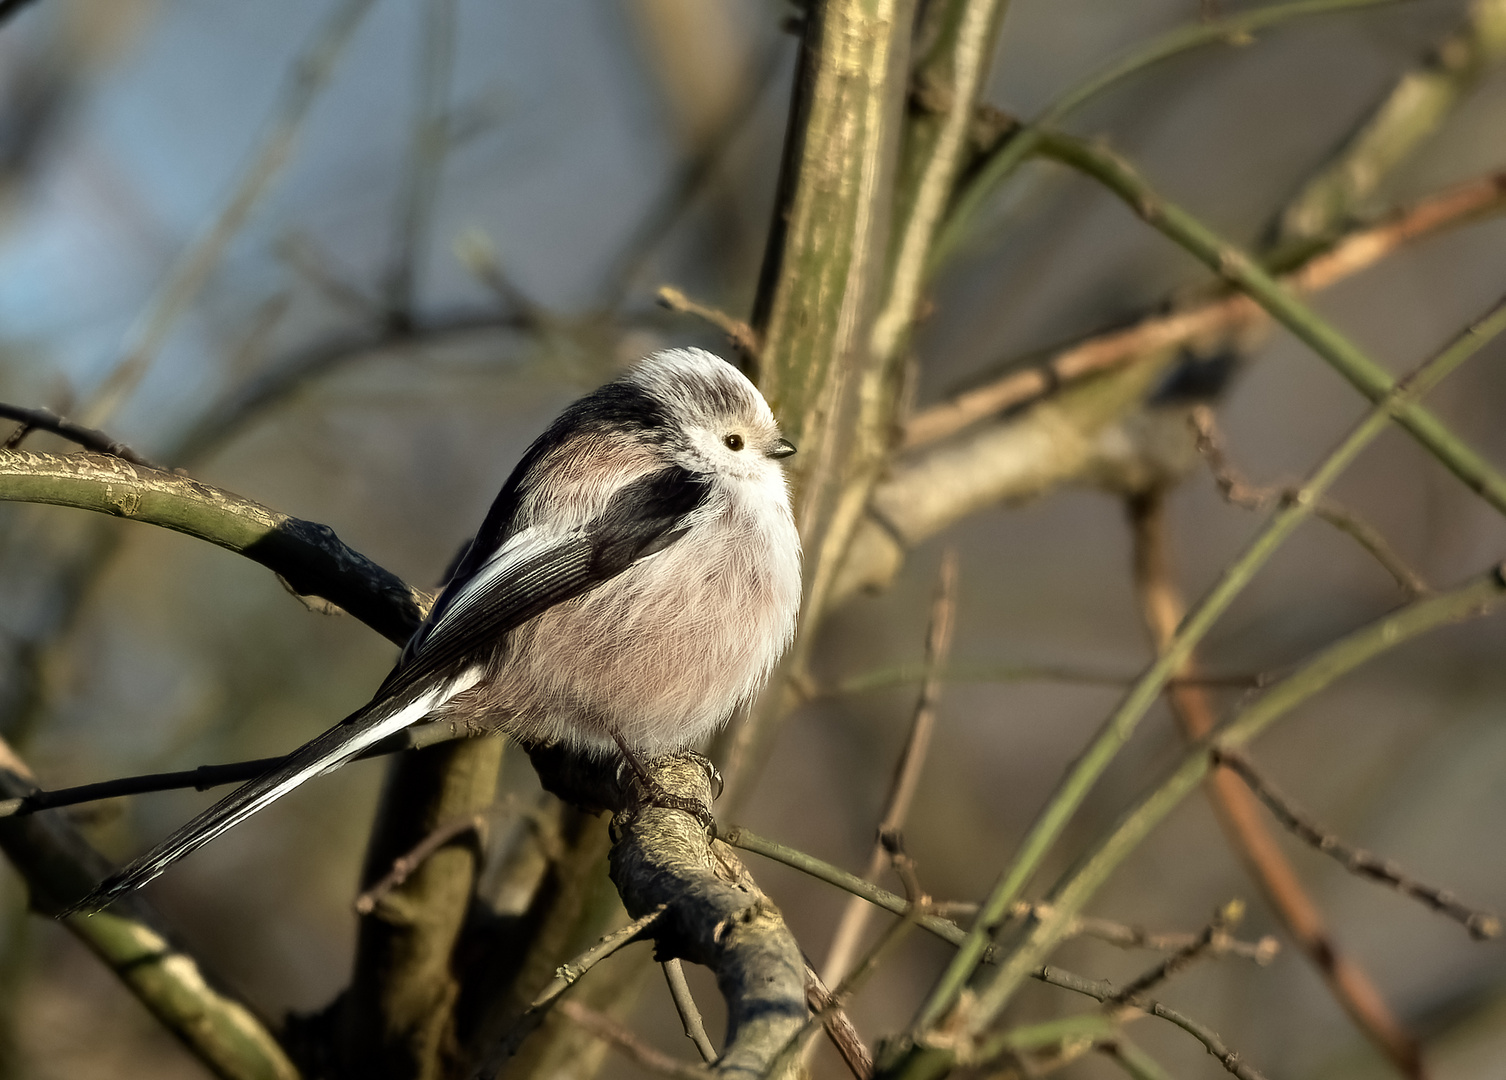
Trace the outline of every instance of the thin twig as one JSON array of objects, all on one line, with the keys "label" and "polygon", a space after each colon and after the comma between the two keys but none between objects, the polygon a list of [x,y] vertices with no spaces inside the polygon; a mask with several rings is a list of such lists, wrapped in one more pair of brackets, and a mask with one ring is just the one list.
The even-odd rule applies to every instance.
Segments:
[{"label": "thin twig", "polygon": [[1180,206],[1165,199],[1127,161],[1101,145],[1052,131],[1041,133],[1042,152],[1095,179],[1125,203],[1140,218],[1230,284],[1245,292],[1373,404],[1385,404],[1387,415],[1478,496],[1498,511],[1506,514],[1506,477],[1420,402],[1393,396],[1400,385],[1373,357],[1298,297],[1298,293],[1272,277],[1253,257],[1223,237]]},{"label": "thin twig", "polygon": [[1474,939],[1487,940],[1499,936],[1502,929],[1501,920],[1495,913],[1466,906],[1448,890],[1425,884],[1408,875],[1395,864],[1366,850],[1350,846],[1298,808],[1264,777],[1245,754],[1236,750],[1220,749],[1214,751],[1216,763],[1237,773],[1284,827],[1306,843],[1337,861],[1350,872],[1393,888],[1463,925]]},{"label": "thin twig", "polygon": [[[867,981],[877,969],[881,961],[908,936],[909,932],[919,925],[924,905],[906,905],[904,916],[893,923],[835,989],[830,992],[825,1001],[788,1040],[763,1073],[766,1078],[786,1076],[786,1070],[799,1059],[819,1027],[825,1027],[828,1015],[844,1008],[845,1004]],[[865,1049],[864,1054],[869,1060],[868,1076],[859,1074],[860,1080],[866,1080],[872,1075],[871,1056]]]},{"label": "thin twig", "polygon": [[713,1063],[717,1056],[715,1047],[705,1029],[703,1018],[695,1002],[686,978],[681,960],[676,957],[663,962],[662,967],[671,996],[687,1036],[696,1047],[704,1062]]},{"label": "thin twig", "polygon": [[[940,672],[949,658],[956,611],[957,561],[954,549],[949,548],[943,556],[927,632],[924,667],[925,671],[906,741],[897,762],[878,828],[879,841],[874,845],[864,876],[868,880],[875,880],[888,860],[882,838],[903,828],[917,789],[933,733],[941,688]],[[855,895],[845,908],[832,939],[822,974],[827,983],[839,982],[848,971],[873,908]]]},{"label": "thin twig", "polygon": [[[1217,485],[1226,500],[1245,509],[1263,510],[1280,501],[1294,497],[1294,489],[1258,486],[1247,481],[1231,463],[1217,428],[1213,410],[1205,405],[1194,408],[1188,418],[1195,435],[1195,447],[1207,463]],[[1325,496],[1314,508],[1314,515],[1352,538],[1388,572],[1401,588],[1414,598],[1432,595],[1433,589],[1390,544],[1380,532],[1355,512]]]},{"label": "thin twig", "polygon": [[[660,918],[666,908],[663,904],[636,920],[601,938],[586,951],[557,968],[553,979],[533,1000],[488,1056],[475,1075],[482,1080],[492,1080],[522,1044],[524,1040],[538,1028],[566,990],[599,963],[635,941]],[[558,1006],[574,1018],[568,1007],[577,1003],[566,1001]]]},{"label": "thin twig", "polygon": [[[1277,510],[1180,626],[1173,640],[1113,711],[1059,783],[1027,833],[1013,859],[997,879],[973,928],[915,1018],[916,1030],[932,1029],[949,1013],[991,944],[991,932],[1038,870],[1079,807],[1163,691],[1166,680],[1181,669],[1198,644],[1256,574],[1309,515],[1312,503],[1322,496],[1352,462],[1390,423],[1506,328],[1505,297],[1389,391],[1312,470],[1297,499]],[[1095,858],[1081,864],[1053,896],[1058,912],[1015,942],[992,980],[979,993],[967,1025],[988,1025],[1057,943],[1083,905],[1126,852],[1162,810],[1158,801],[1139,818],[1125,818]],[[1456,604],[1468,595],[1479,607],[1479,594],[1492,595],[1499,579],[1486,579],[1431,600],[1413,602],[1382,621],[1390,636],[1382,644],[1387,649],[1399,642],[1405,629],[1439,617],[1460,618]],[[1285,680],[1237,718],[1262,717],[1290,694],[1335,677],[1340,669],[1331,666],[1315,672],[1310,664]],[[1345,656],[1370,656],[1375,645],[1365,630],[1319,653],[1321,659],[1346,648]],[[1184,764],[1184,772],[1202,778],[1206,762]],[[1176,787],[1169,782],[1155,792],[1160,799]]]},{"label": "thin twig", "polygon": [[370,320],[380,314],[381,306],[379,302],[353,285],[331,265],[330,258],[306,232],[295,231],[281,237],[275,245],[275,253],[292,269],[332,302],[362,320]]},{"label": "thin twig", "polygon": [[1132,1080],[1171,1080],[1170,1075],[1152,1058],[1134,1043],[1121,1034],[1098,1043],[1095,1048],[1118,1064]]},{"label": "thin twig", "polygon": [[[1420,1046],[1386,1002],[1365,969],[1340,946],[1329,929],[1324,914],[1308,892],[1296,870],[1266,826],[1250,790],[1226,769],[1213,769],[1205,786],[1228,840],[1303,953],[1322,975],[1332,994],[1356,1024],[1405,1075],[1417,1077],[1420,1066]],[[1135,582],[1145,622],[1158,652],[1168,647],[1187,610],[1171,569],[1165,529],[1164,501],[1158,493],[1150,493],[1131,502],[1134,548]],[[1189,742],[1205,738],[1215,727],[1215,709],[1207,694],[1194,685],[1168,689],[1167,701]],[[1198,661],[1192,652],[1181,669],[1182,674],[1196,674]]]},{"label": "thin twig", "polygon": [[441,167],[450,144],[448,107],[456,26],[456,0],[427,0],[417,61],[418,93],[403,176],[397,202],[393,246],[385,284],[386,316],[391,326],[411,327],[416,298],[416,284],[427,244]]},{"label": "thin twig", "polygon": [[676,1080],[705,1080],[711,1073],[704,1067],[681,1061],[643,1042],[635,1033],[605,1014],[575,1001],[566,1000],[559,1005],[559,1010],[584,1030],[611,1045],[648,1072]]},{"label": "thin twig", "polygon": [[[767,857],[858,896],[879,908],[902,916],[909,908],[907,900],[819,858],[758,835],[742,827],[736,827],[719,836],[726,844]],[[1091,936],[1122,947],[1143,947],[1160,950],[1184,948],[1195,936],[1187,933],[1156,933],[1103,919],[1078,916],[1070,925],[1067,936]],[[922,929],[955,946],[964,940],[968,931],[940,913],[964,908],[970,914],[977,914],[978,904],[935,903],[919,920]],[[1242,942],[1232,938],[1215,943],[1213,952],[1267,964],[1280,949],[1277,943],[1268,937],[1256,942]],[[1020,902],[1007,913],[1011,919],[1046,918],[1051,912],[1049,905]]]},{"label": "thin twig", "polygon": [[367,915],[374,911],[383,897],[406,881],[423,862],[442,847],[463,834],[474,833],[478,835],[478,843],[485,843],[480,838],[484,832],[486,821],[482,814],[474,814],[456,818],[435,828],[409,851],[394,860],[388,873],[357,897],[354,903],[355,911],[361,915]]},{"label": "thin twig", "polygon": [[31,408],[0,402],[0,418],[17,421],[22,426],[4,441],[3,448],[14,449],[26,435],[35,430],[49,431],[92,451],[117,457],[133,463],[156,469],[166,469],[110,437],[107,433],[71,421],[45,408]]},{"label": "thin twig", "polygon": [[[904,425],[902,448],[913,448],[948,437],[977,422],[1021,406],[1087,376],[1115,369],[1156,350],[1176,347],[1210,335],[1265,323],[1267,318],[1258,305],[1243,294],[1234,294],[1167,315],[1153,315],[1127,328],[1102,334],[1059,350],[1046,363],[1008,374],[913,415]],[[1281,283],[1301,295],[1316,292],[1375,264],[1407,243],[1474,220],[1506,207],[1506,170],[1461,183],[1410,204],[1377,224],[1356,230],[1294,272],[1280,278]]]},{"label": "thin twig", "polygon": [[[1241,1055],[1228,1047],[1215,1032],[1181,1013],[1153,1000],[1144,1000],[1136,1003],[1133,1007],[1173,1023],[1197,1039],[1224,1068],[1240,1080],[1265,1080],[1263,1074],[1241,1060]],[[1045,966],[1033,973],[1038,980],[1094,998],[1100,1002],[1111,1003],[1118,991],[1109,982],[1089,980],[1054,966]]]},{"label": "thin twig", "polygon": [[1207,954],[1217,940],[1228,937],[1228,929],[1243,919],[1244,904],[1236,900],[1222,907],[1199,935],[1149,970],[1121,988],[1112,1000],[1112,1005],[1132,1002],[1145,992],[1183,970],[1201,956]]},{"label": "thin twig", "polygon": [[[994,664],[957,662],[935,672],[935,677],[942,683],[980,682],[1043,682],[1091,686],[1126,687],[1133,684],[1138,675],[1065,665],[1039,664]],[[925,663],[906,663],[874,669],[844,678],[829,687],[812,687],[805,693],[806,700],[867,692],[923,682],[928,676]],[[1263,688],[1278,676],[1274,671],[1248,673],[1201,674],[1171,681],[1179,683],[1250,690]]]},{"label": "thin twig", "polygon": [[120,360],[97,388],[85,418],[89,422],[100,422],[133,390],[166,341],[175,323],[198,295],[231,242],[289,160],[307,114],[327,83],[338,58],[374,0],[342,0],[313,34],[308,44],[291,66],[268,129],[228,202],[205,230],[181,252],[132,331]]},{"label": "thin twig", "polygon": [[807,1006],[821,1019],[828,1038],[856,1080],[870,1080],[874,1072],[873,1056],[852,1023],[841,1003],[808,963],[806,969]]},{"label": "thin twig", "polygon": [[[137,794],[189,789],[201,791],[256,778],[287,762],[285,756],[198,767],[191,770],[141,775],[52,790],[36,790],[24,798],[0,800],[0,818],[28,815],[45,810]],[[453,739],[477,736],[484,733],[464,722],[439,721],[415,725],[375,744],[350,760],[360,760],[433,745]]]},{"label": "thin twig", "polygon": [[656,293],[656,298],[660,305],[670,310],[693,315],[709,323],[724,332],[731,343],[756,365],[758,353],[758,341],[756,333],[747,322],[735,318],[718,309],[694,301],[679,288],[663,284]]},{"label": "thin twig", "polygon": [[748,130],[758,105],[783,65],[786,46],[780,42],[772,46],[759,62],[741,98],[730,107],[719,126],[681,165],[675,176],[646,212],[611,264],[611,269],[606,276],[601,306],[608,309],[617,309],[655,250],[691,206],[737,138]]}]

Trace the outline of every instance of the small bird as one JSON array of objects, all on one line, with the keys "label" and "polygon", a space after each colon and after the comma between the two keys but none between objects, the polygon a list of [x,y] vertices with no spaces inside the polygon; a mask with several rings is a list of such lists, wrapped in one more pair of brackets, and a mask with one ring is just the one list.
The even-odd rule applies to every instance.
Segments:
[{"label": "small bird", "polygon": [[532,744],[554,744],[599,760],[621,753],[629,765],[699,745],[759,690],[793,637],[801,593],[800,548],[781,460],[794,453],[757,388],[735,367],[707,351],[687,348],[658,352],[567,408],[523,454],[431,610],[370,702],[293,753],[280,767],[245,784],[106,880],[70,910],[96,910],[160,875],[167,867],[305,782],[413,723],[461,717]]}]

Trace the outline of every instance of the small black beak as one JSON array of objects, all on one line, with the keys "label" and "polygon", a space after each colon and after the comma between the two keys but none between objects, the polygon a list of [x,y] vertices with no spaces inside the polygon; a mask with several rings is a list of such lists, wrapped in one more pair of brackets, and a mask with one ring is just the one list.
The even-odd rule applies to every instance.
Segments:
[{"label": "small black beak", "polygon": [[783,459],[796,453],[796,448],[792,443],[782,438],[777,441],[776,447],[768,452],[769,457],[777,459]]}]

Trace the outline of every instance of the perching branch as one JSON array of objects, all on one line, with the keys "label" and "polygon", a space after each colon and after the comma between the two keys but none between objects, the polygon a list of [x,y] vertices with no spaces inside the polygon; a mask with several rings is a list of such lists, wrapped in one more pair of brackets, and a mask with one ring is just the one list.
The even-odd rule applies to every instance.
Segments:
[{"label": "perching branch", "polygon": [[[778,911],[727,847],[710,840],[699,820],[683,811],[648,806],[618,818],[618,836],[610,855],[611,876],[629,913],[640,916],[663,905],[666,909],[653,929],[660,954],[698,962],[714,970],[727,1005],[728,1029],[726,1045],[714,1068],[722,1076],[760,1076],[806,1018],[804,965],[800,950]],[[701,762],[692,755],[651,762],[652,777],[673,795],[711,805],[711,782]]]}]

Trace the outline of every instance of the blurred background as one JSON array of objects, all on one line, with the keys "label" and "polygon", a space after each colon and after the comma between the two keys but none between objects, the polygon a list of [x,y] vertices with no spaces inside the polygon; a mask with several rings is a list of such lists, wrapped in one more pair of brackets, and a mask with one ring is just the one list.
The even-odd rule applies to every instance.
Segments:
[{"label": "blurred background", "polygon": [[[746,318],[769,225],[797,39],[781,27],[795,10],[768,0],[557,0],[549,5],[465,0],[37,0],[0,27],[0,401],[55,408],[205,481],[316,522],[415,585],[432,588],[523,449],[562,405],[647,350],[674,344],[727,345],[718,330],[653,303],[663,283]],[[955,548],[961,577],[953,667],[906,841],[928,892],[943,899],[978,900],[1068,763],[1153,653],[1132,590],[1129,528],[1121,498],[1077,485],[975,516],[916,550],[891,588],[835,612],[818,642],[819,695],[785,724],[743,824],[860,872],[914,703],[913,684],[844,692],[844,683],[920,661],[941,552]],[[257,565],[176,534],[53,507],[0,506],[0,729],[49,787],[284,752],[366,701],[395,650],[355,620],[311,613]],[[1506,625],[1497,618],[1432,633],[1312,699],[1258,744],[1257,757],[1285,790],[1348,839],[1485,908],[1506,910]],[[1071,121],[1133,159],[1162,191],[1241,243],[1256,244],[1275,212],[1389,91],[1469,14],[1470,4],[1431,0],[1303,21],[1180,57],[1126,81]],[[1090,181],[1048,164],[1028,164],[941,278],[915,350],[921,406],[1060,342],[1132,319],[1209,276]],[[348,981],[355,922],[349,906],[382,768],[366,762],[309,785],[161,879],[150,894],[208,966],[270,1017],[323,1007]],[[1472,943],[1459,927],[1283,839],[1336,935],[1422,1040],[1435,1078],[1493,1080],[1506,1056],[1506,945]],[[0,869],[0,1076],[207,1076],[70,936],[27,911],[24,885]],[[1201,657],[1216,674],[1278,673],[1406,597],[1349,537],[1310,522],[1219,623]],[[1394,1076],[1294,949],[1264,968],[1228,959],[1197,965],[1160,994],[1207,1023],[1271,1078]],[[1506,279],[1506,222],[1494,218],[1424,240],[1321,295],[1317,307],[1396,373],[1413,366],[1501,295]],[[1453,584],[1506,556],[1506,523],[1394,430],[1362,457],[1336,489],[1435,587]],[[1258,343],[1217,399],[1229,455],[1255,483],[1295,482],[1364,410],[1361,398],[1295,340],[1280,332]],[[1027,117],[1136,41],[1209,13],[1192,0],[1014,0],[986,100]],[[1097,898],[1094,914],[1157,929],[1196,931],[1230,898],[1250,901],[1242,936],[1281,933],[1199,797],[1180,808]],[[1486,64],[1474,86],[1366,201],[1377,212],[1506,165],[1506,76]],[[1194,467],[1168,501],[1175,575],[1195,598],[1259,526]],[[1435,410],[1493,461],[1506,467],[1506,346],[1495,343],[1431,396]],[[1181,734],[1157,712],[1074,821],[1053,875],[1179,752]],[[868,1037],[902,1027],[948,955],[939,942],[911,940],[853,1004],[853,1019]],[[205,805],[211,796],[177,792],[89,806],[76,814],[111,857],[127,858]],[[797,873],[749,859],[810,956],[823,956],[846,897]],[[1134,1034],[1179,1078],[1225,1075],[1199,1044],[1149,1019]],[[1093,978],[1129,979],[1154,957],[1079,940],[1059,960]],[[633,1025],[660,1047],[687,1052],[658,978],[645,983]],[[1082,1010],[1065,992],[1033,985],[1011,1015],[1021,1021]],[[528,762],[508,756],[506,789],[533,797]],[[1116,1076],[1110,1062],[1085,1059],[1064,1076]],[[691,977],[709,1013],[719,1007],[710,979]],[[844,1075],[823,1047],[817,1075]],[[604,1075],[640,1075],[613,1057]]]}]

